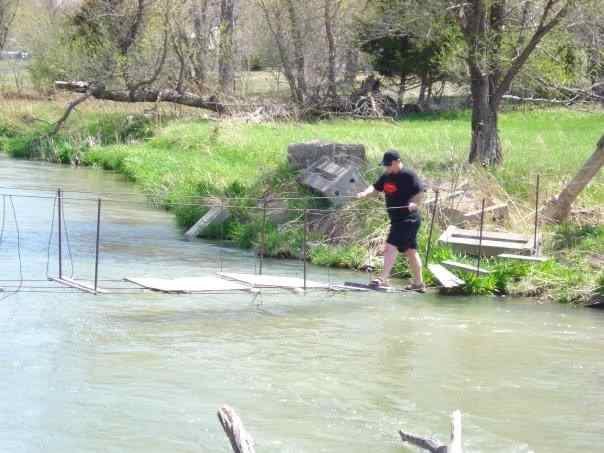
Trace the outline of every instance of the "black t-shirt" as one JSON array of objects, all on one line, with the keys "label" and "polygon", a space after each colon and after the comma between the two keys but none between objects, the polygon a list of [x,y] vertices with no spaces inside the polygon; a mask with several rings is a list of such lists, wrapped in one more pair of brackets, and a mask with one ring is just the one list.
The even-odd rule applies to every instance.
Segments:
[{"label": "black t-shirt", "polygon": [[417,211],[411,212],[406,208],[399,208],[402,206],[407,206],[413,197],[424,190],[424,185],[415,172],[409,169],[404,168],[396,174],[383,174],[373,185],[376,190],[385,194],[386,205],[391,222],[396,222],[419,216]]}]

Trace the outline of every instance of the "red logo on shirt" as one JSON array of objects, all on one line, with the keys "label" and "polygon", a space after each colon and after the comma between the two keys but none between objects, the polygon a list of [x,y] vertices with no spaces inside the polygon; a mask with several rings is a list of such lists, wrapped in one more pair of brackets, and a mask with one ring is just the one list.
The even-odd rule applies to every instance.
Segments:
[{"label": "red logo on shirt", "polygon": [[397,192],[398,190],[398,188],[396,184],[394,183],[388,182],[384,184],[384,192],[387,194],[392,194]]}]

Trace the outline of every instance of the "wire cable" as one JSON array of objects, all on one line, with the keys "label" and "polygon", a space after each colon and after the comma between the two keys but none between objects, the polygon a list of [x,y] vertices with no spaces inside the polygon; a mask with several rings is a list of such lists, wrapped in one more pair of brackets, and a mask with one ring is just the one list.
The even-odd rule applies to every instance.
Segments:
[{"label": "wire cable", "polygon": [[[17,289],[13,291],[8,292],[2,297],[0,297],[0,302],[5,300],[12,295],[14,295],[20,292],[23,286],[24,277],[23,276],[23,268],[21,246],[20,230],[19,227],[16,211],[13,200],[11,196],[9,196],[9,201],[12,210],[16,233],[17,241],[17,248],[19,268],[19,283]],[[3,232],[4,228],[3,226],[2,230]]]},{"label": "wire cable", "polygon": [[46,274],[47,278],[51,277],[50,276],[49,268],[50,266],[50,252],[52,245],[52,240],[54,232],[54,223],[56,214],[57,198],[59,198],[55,196],[53,203],[52,213],[51,218],[51,224],[48,243],[47,253]]},{"label": "wire cable", "polygon": [[[73,278],[74,274],[74,264],[71,245],[66,220],[66,213],[64,204],[62,204],[62,210],[63,214],[62,219],[63,227],[65,234],[66,241],[69,259],[70,261],[70,278]],[[62,200],[58,201],[62,203]]]}]

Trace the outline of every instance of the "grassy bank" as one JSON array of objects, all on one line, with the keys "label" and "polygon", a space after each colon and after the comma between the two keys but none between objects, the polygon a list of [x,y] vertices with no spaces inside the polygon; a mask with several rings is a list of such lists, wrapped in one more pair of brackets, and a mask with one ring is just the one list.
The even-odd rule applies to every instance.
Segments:
[{"label": "grassy bank", "polygon": [[[0,125],[0,148],[16,157],[37,158],[97,166],[121,172],[141,186],[155,203],[173,209],[180,225],[187,228],[205,212],[195,197],[221,197],[234,207],[233,216],[216,235],[223,235],[243,247],[258,247],[262,221],[254,199],[269,191],[277,195],[288,194],[290,208],[325,207],[295,182],[295,175],[287,166],[287,145],[291,143],[318,140],[365,144],[371,162],[375,163],[384,148],[397,147],[407,162],[432,181],[477,177],[465,167],[469,142],[469,113],[421,115],[399,122],[338,120],[315,123],[250,124],[231,121],[216,121],[200,118],[175,119],[182,112],[165,110],[160,121],[144,119],[139,111],[119,112],[92,108],[90,104],[71,119],[65,129],[50,142],[38,139],[58,112],[46,103],[22,113],[15,105]],[[542,174],[543,197],[552,196],[575,173],[592,151],[602,131],[604,113],[563,110],[535,110],[504,113],[501,118],[502,139],[505,150],[505,165],[489,174],[480,174],[479,179],[493,185],[521,210],[527,211],[531,206],[536,174]],[[465,274],[467,293],[548,295],[560,301],[578,300],[590,289],[597,287],[597,275],[604,252],[604,229],[588,219],[581,224],[561,226],[550,231],[546,252],[556,260],[537,266],[516,264],[488,263],[494,271],[489,277],[478,279]],[[326,214],[311,219],[311,259],[315,264],[359,268],[367,261],[369,248],[375,253],[386,229],[386,219],[378,200],[364,200],[336,214]],[[298,256],[302,238],[300,212],[290,211],[288,218],[269,223],[265,239],[267,253],[277,256]],[[588,208],[604,206],[604,178],[601,174],[582,196],[579,205]],[[434,260],[453,257],[452,250],[436,247]],[[366,175],[368,182],[378,174],[379,167],[371,166]],[[394,270],[401,276],[408,274],[402,261]],[[530,221],[517,224],[530,230]],[[420,242],[423,248],[426,240],[424,231]]]}]

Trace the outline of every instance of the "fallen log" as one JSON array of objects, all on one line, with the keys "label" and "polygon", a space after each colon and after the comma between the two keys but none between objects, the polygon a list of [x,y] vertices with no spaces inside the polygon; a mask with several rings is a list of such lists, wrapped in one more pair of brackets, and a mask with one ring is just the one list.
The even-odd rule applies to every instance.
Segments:
[{"label": "fallen log", "polygon": [[219,409],[217,415],[222,426],[231,444],[234,453],[255,453],[255,448],[254,441],[251,435],[246,431],[240,418],[232,407],[225,405]]},{"label": "fallen log", "polygon": [[417,447],[428,451],[432,453],[463,453],[462,438],[461,411],[457,410],[451,416],[451,433],[449,445],[440,444],[437,440],[424,438],[413,434],[406,433],[401,430],[399,433],[403,442],[409,443]]},{"label": "fallen log", "polygon": [[138,103],[143,102],[154,103],[159,100],[176,104],[197,108],[201,108],[215,112],[220,114],[229,113],[227,106],[218,100],[216,96],[211,96],[207,99],[188,92],[181,92],[171,89],[158,90],[154,89],[142,89],[134,91],[122,90],[109,90],[102,84],[98,84],[93,82],[79,81],[55,81],[55,88],[57,89],[81,93],[90,92],[95,99],[129,103]]}]

